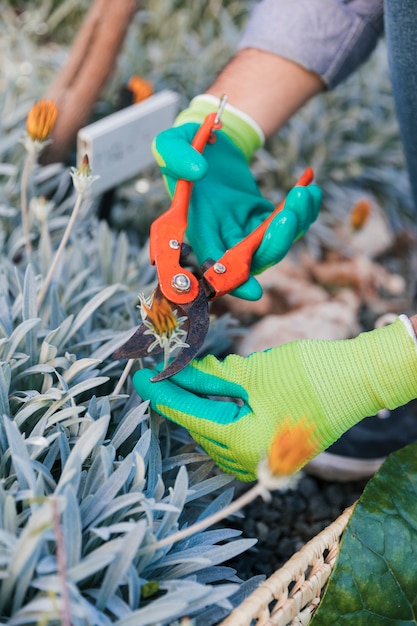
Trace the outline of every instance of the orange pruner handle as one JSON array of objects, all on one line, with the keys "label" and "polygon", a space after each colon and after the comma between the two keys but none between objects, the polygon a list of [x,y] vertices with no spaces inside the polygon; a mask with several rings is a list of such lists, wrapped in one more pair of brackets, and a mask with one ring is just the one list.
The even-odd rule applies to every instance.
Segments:
[{"label": "orange pruner handle", "polygon": [[[283,209],[285,202],[285,198],[268,217],[250,234],[230,249],[204,273],[204,278],[210,286],[214,298],[229,293],[245,282],[249,278],[251,269],[252,257],[260,245],[268,227],[277,214]],[[298,180],[295,186],[306,186],[312,182],[314,175],[312,168],[307,168]]]},{"label": "orange pruner handle", "polygon": [[[182,179],[178,179],[171,205],[165,212],[152,223],[150,231],[150,259],[152,264],[156,265],[159,285],[163,294],[168,300],[181,304],[186,304],[192,301],[199,295],[199,284],[197,278],[189,271],[180,265],[181,247],[187,226],[189,205],[193,186],[193,182]],[[208,114],[196,133],[191,145],[202,154],[206,145],[214,140],[214,132],[222,127],[217,111]]]}]

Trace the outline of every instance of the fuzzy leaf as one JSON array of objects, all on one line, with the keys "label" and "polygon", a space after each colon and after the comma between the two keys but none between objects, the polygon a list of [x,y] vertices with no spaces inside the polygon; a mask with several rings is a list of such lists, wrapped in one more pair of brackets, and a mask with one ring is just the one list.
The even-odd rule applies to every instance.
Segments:
[{"label": "fuzzy leaf", "polygon": [[0,335],[9,336],[12,332],[13,328],[13,324],[11,316],[10,306],[8,298],[8,282],[6,276],[6,272],[2,269],[0,269]]},{"label": "fuzzy leaf", "polygon": [[113,259],[113,272],[112,283],[123,283],[128,272],[128,253],[129,244],[127,236],[125,232],[121,231],[117,237],[116,242]]},{"label": "fuzzy leaf", "polygon": [[33,466],[28,453],[27,446],[16,424],[6,417],[4,417],[4,425],[9,443],[14,466],[19,483],[21,489],[30,489],[33,497],[37,494],[37,488],[36,475],[33,469]]},{"label": "fuzzy leaf", "polygon": [[51,344],[44,340],[42,343],[40,352],[39,361],[41,363],[46,363],[53,360],[56,356],[58,351],[57,347]]},{"label": "fuzzy leaf", "polygon": [[131,530],[120,540],[120,546],[111,565],[108,568],[101,587],[99,595],[97,599],[97,608],[102,609],[106,606],[108,598],[110,598],[116,590],[118,586],[122,583],[123,577],[136,553],[144,537],[146,529],[146,520],[142,520],[133,525]]},{"label": "fuzzy leaf", "polygon": [[82,506],[81,511],[83,522],[83,527],[86,528],[92,524],[96,518],[111,502],[126,483],[130,473],[132,472],[132,457],[129,455],[109,477],[88,502],[88,506]]},{"label": "fuzzy leaf", "polygon": [[107,382],[109,378],[101,376],[92,379],[88,379],[81,382],[68,389],[66,392],[61,392],[59,389],[59,397],[55,401],[48,409],[44,416],[49,418],[64,404],[68,403],[69,400],[74,398],[78,395],[95,388]]},{"label": "fuzzy leaf", "polygon": [[44,538],[45,533],[48,532],[52,525],[52,511],[48,502],[33,512],[28,522],[18,540],[12,557],[10,563],[7,579],[4,580],[0,590],[0,612],[2,612],[5,605],[13,595],[14,589],[14,610],[18,609],[25,595],[27,588],[30,584],[33,573]]},{"label": "fuzzy leaf", "polygon": [[116,497],[108,504],[101,514],[96,517],[95,522],[95,527],[91,528],[92,532],[96,532],[96,526],[100,524],[108,518],[124,519],[131,515],[132,507],[142,502],[144,498],[143,494],[140,492],[134,492],[132,493],[125,494]]},{"label": "fuzzy leaf", "polygon": [[174,486],[169,497],[169,503],[178,509],[175,511],[167,511],[164,515],[160,525],[159,526],[156,536],[159,540],[169,534],[174,528],[176,531],[177,522],[184,505],[187,493],[188,483],[186,468],[183,465],[180,469],[177,475]]},{"label": "fuzzy leaf", "polygon": [[215,530],[206,530],[190,537],[177,545],[181,546],[181,550],[187,548],[191,548],[194,546],[207,544],[212,545],[228,539],[234,538],[242,534],[240,530],[224,528],[220,528]]},{"label": "fuzzy leaf", "polygon": [[103,289],[88,301],[77,315],[74,320],[66,337],[66,344],[78,331],[102,304],[112,297],[111,296],[122,288],[117,284],[115,285],[111,285]]},{"label": "fuzzy leaf", "polygon": [[17,527],[17,515],[16,504],[14,496],[4,490],[2,486],[0,486],[0,529],[6,533],[4,536],[7,537],[7,534],[10,533],[7,540],[12,538],[14,543]]},{"label": "fuzzy leaf", "polygon": [[[28,265],[25,273],[23,289],[23,306],[22,308],[23,320],[28,320],[36,318],[38,313],[37,303],[36,282],[33,270],[31,265]],[[30,363],[33,363],[36,357],[37,334],[34,332],[35,328],[34,327],[28,331],[25,337],[26,347],[26,352],[30,358]]]},{"label": "fuzzy leaf", "polygon": [[146,412],[148,408],[149,402],[142,402],[139,406],[135,407],[125,415],[123,419],[118,426],[111,440],[112,444],[116,450],[119,448],[134,431],[139,424],[147,417]]},{"label": "fuzzy leaf", "polygon": [[151,434],[149,452],[147,459],[148,466],[147,487],[147,492],[151,495],[157,498],[156,494],[160,485],[160,478],[162,474],[162,457],[158,439],[151,431]]},{"label": "fuzzy leaf", "polygon": [[80,470],[80,464],[84,462],[87,457],[95,447],[99,446],[100,442],[103,440],[107,430],[110,416],[106,415],[96,421],[91,423],[88,428],[77,441],[70,454],[65,464],[58,483],[57,491],[60,491],[68,481],[72,479]]},{"label": "fuzzy leaf", "polygon": [[356,507],[344,533],[337,562],[321,604],[312,622],[316,626],[325,626],[337,623],[355,626],[386,626],[394,624],[409,626],[417,624],[417,600],[415,580],[415,565],[417,561],[417,444],[413,444],[389,456],[379,471],[368,484]]},{"label": "fuzzy leaf", "polygon": [[153,626],[158,623],[163,624],[170,623],[166,621],[178,616],[186,611],[187,605],[185,599],[176,598],[172,600],[157,600],[144,608],[134,611],[126,618],[119,620],[118,626]]},{"label": "fuzzy leaf", "polygon": [[64,319],[61,324],[48,334],[45,338],[45,343],[54,346],[58,349],[62,349],[67,341],[69,332],[72,327],[73,321],[73,316],[71,315]]},{"label": "fuzzy leaf", "polygon": [[84,580],[105,569],[114,559],[114,554],[109,551],[105,552],[98,549],[89,554],[78,563],[68,569],[67,575],[72,581],[77,583]]},{"label": "fuzzy leaf", "polygon": [[52,415],[48,418],[47,425],[48,428],[60,423],[67,422],[67,420],[71,420],[71,423],[81,422],[81,418],[77,417],[81,414],[85,412],[85,407],[81,406],[72,406],[57,411]]},{"label": "fuzzy leaf", "polygon": [[189,490],[186,501],[189,502],[202,497],[209,494],[218,489],[220,489],[234,480],[234,478],[232,475],[224,474],[220,474],[210,478],[198,484],[194,485]]},{"label": "fuzzy leaf", "polygon": [[17,326],[11,335],[6,341],[5,349],[2,358],[3,361],[8,361],[12,358],[20,343],[26,336],[33,329],[38,326],[41,320],[37,318],[35,319],[30,319],[23,322]]},{"label": "fuzzy leaf", "polygon": [[51,406],[53,399],[50,395],[42,394],[34,394],[33,397],[29,398],[18,412],[16,413],[14,421],[19,428],[23,425],[25,421],[38,411],[46,411],[47,407]]},{"label": "fuzzy leaf", "polygon": [[252,594],[264,579],[264,576],[259,575],[243,582],[237,591],[228,597],[228,601],[231,605],[229,609],[217,606],[213,606],[205,610],[201,615],[199,614],[195,619],[195,626],[213,626],[216,624],[220,624],[221,620],[229,614],[231,609],[239,605],[251,594]]},{"label": "fuzzy leaf", "polygon": [[11,370],[10,366],[6,363],[0,363],[0,415],[10,415],[10,408],[9,404],[8,395],[11,379]]},{"label": "fuzzy leaf", "polygon": [[70,383],[71,381],[82,373],[87,371],[100,362],[96,359],[86,358],[76,360],[64,374],[64,379],[66,383]]},{"label": "fuzzy leaf", "polygon": [[195,546],[189,549],[183,550],[180,552],[172,552],[165,556],[164,563],[166,566],[171,565],[175,565],[169,572],[170,577],[175,578],[185,577],[206,567],[212,566],[229,560],[246,551],[258,542],[256,539],[239,539],[220,546]]},{"label": "fuzzy leaf", "polygon": [[152,433],[149,428],[140,438],[137,443],[135,447],[135,452],[145,461],[148,455],[149,451]]},{"label": "fuzzy leaf", "polygon": [[205,569],[197,574],[196,579],[200,584],[205,584],[227,580],[235,582],[236,576],[236,570],[230,567],[224,566],[213,566]]},{"label": "fuzzy leaf", "polygon": [[80,560],[82,549],[82,531],[81,516],[75,491],[70,483],[65,489],[63,495],[65,499],[65,506],[62,513],[62,531],[65,554],[66,567],[70,568],[76,565]]},{"label": "fuzzy leaf", "polygon": [[232,487],[222,492],[206,507],[204,509],[196,521],[200,521],[212,515],[225,508],[232,502],[234,493],[234,488]]},{"label": "fuzzy leaf", "polygon": [[101,336],[104,343],[97,348],[92,351],[91,357],[103,361],[110,356],[119,348],[130,339],[133,333],[132,329],[127,330],[129,331],[117,332],[113,330],[110,336],[108,341],[105,336]]},{"label": "fuzzy leaf", "polygon": [[94,459],[90,466],[84,482],[83,490],[81,496],[83,510],[88,510],[88,503],[93,499],[96,493],[106,482],[114,468],[114,455],[112,449],[105,446],[100,446],[100,448],[95,450]]},{"label": "fuzzy leaf", "polygon": [[213,603],[218,603],[222,604],[228,596],[232,595],[237,589],[237,585],[204,586],[192,581],[175,581],[171,583],[168,581],[161,586],[168,591],[166,595],[156,600],[147,606],[134,612],[128,617],[119,621],[117,626],[152,626],[159,623],[164,624],[168,624],[172,623],[174,618],[178,618],[182,616],[191,614],[196,611],[200,610]]}]

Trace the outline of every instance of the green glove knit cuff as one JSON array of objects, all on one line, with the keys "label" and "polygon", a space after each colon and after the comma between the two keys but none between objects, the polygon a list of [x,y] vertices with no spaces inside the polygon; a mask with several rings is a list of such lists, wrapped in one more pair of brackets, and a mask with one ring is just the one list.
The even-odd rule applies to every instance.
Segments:
[{"label": "green glove knit cuff", "polygon": [[[221,130],[243,153],[249,163],[254,154],[264,143],[264,135],[258,124],[248,115],[231,105],[226,104],[221,116],[222,126]],[[179,114],[174,122],[174,126],[178,126],[189,122],[201,124],[209,113],[219,110],[220,99],[208,94],[196,96],[190,103],[190,106]]]},{"label": "green glove knit cuff", "polygon": [[[292,370],[287,373],[293,382],[283,380],[280,384],[283,393],[287,398],[293,396],[292,401],[296,406],[300,404],[315,410],[324,417],[316,426],[316,434],[323,447],[328,447],[346,431],[366,416],[371,416],[384,408],[392,409],[402,406],[417,397],[417,352],[416,343],[403,320],[399,319],[392,324],[380,329],[364,333],[353,339],[337,341],[302,340],[287,345]],[[282,347],[277,349],[277,358],[282,360],[282,352]]]}]

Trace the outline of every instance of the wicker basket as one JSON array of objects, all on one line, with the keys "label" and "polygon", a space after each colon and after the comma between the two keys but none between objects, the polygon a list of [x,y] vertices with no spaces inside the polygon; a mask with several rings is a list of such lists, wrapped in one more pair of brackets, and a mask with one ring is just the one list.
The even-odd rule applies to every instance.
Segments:
[{"label": "wicker basket", "polygon": [[260,626],[304,626],[310,622],[313,613],[320,601],[322,591],[329,577],[338,553],[340,539],[355,505],[348,508],[330,525],[311,540],[298,552],[291,557],[286,564],[266,580],[222,622],[220,626],[249,626],[253,624]]}]

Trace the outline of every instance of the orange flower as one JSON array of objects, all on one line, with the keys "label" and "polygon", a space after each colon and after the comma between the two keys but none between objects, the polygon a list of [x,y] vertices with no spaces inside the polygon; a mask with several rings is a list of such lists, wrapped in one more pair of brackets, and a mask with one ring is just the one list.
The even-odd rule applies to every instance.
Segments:
[{"label": "orange flower", "polygon": [[86,153],[83,157],[81,164],[78,168],[72,167],[70,171],[71,176],[73,181],[74,187],[78,193],[83,194],[88,191],[91,186],[101,176],[93,175],[89,163],[88,155]]},{"label": "orange flower", "polygon": [[297,471],[319,451],[317,442],[313,435],[315,428],[313,424],[308,423],[306,419],[301,420],[294,425],[288,418],[280,427],[271,444],[268,455],[268,466],[272,474],[278,476],[289,476]]},{"label": "orange flower", "polygon": [[84,154],[80,167],[78,169],[80,174],[86,177],[90,176],[91,174],[91,170],[89,162],[88,154]]},{"label": "orange flower", "polygon": [[140,302],[156,334],[160,336],[164,336],[169,339],[178,326],[178,320],[169,302],[165,297],[162,296],[154,299],[150,308],[144,301]]},{"label": "orange flower", "polygon": [[350,215],[350,223],[351,227],[355,230],[361,229],[369,218],[371,211],[371,203],[368,199],[364,198],[356,203],[351,210]]},{"label": "orange flower", "polygon": [[45,99],[42,99],[33,105],[28,114],[26,121],[26,127],[29,137],[34,141],[42,142],[48,137],[52,130],[58,114],[57,106],[53,100],[46,101]]},{"label": "orange flower", "polygon": [[138,76],[132,76],[128,83],[128,89],[132,92],[135,104],[140,102],[144,100],[153,94],[153,87],[151,83]]}]

